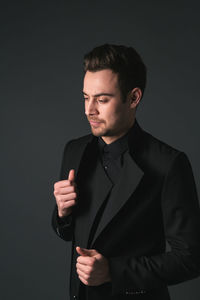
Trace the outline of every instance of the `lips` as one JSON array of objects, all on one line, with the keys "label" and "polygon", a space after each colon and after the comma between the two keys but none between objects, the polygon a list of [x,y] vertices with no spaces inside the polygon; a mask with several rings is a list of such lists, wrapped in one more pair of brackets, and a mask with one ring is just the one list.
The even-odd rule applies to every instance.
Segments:
[{"label": "lips", "polygon": [[95,123],[102,123],[99,121],[90,120],[90,122]]},{"label": "lips", "polygon": [[89,119],[89,123],[90,122],[100,123],[102,121],[91,119]]},{"label": "lips", "polygon": [[102,122],[94,120],[89,120],[90,125],[94,126],[98,126],[101,122],[102,124]]}]

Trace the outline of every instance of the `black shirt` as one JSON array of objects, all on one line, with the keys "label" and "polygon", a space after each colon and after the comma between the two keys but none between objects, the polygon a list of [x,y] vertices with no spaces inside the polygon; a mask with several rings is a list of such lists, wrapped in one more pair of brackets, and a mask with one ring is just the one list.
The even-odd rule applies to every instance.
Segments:
[{"label": "black shirt", "polygon": [[116,183],[119,177],[119,175],[123,166],[123,155],[128,149],[128,138],[130,130],[126,133],[126,134],[110,144],[106,144],[103,139],[99,136],[98,143],[100,154],[100,158],[105,171],[108,176],[114,185]]}]

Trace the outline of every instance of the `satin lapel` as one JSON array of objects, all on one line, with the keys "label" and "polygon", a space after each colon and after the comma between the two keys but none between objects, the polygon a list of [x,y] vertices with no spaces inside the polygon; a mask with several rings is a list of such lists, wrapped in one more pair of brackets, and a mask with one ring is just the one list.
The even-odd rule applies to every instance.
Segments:
[{"label": "satin lapel", "polygon": [[124,156],[124,167],[123,167],[121,176],[118,183],[113,189],[108,202],[105,208],[104,212],[100,221],[93,239],[91,244],[93,244],[95,240],[96,240],[98,236],[122,207],[133,193],[138,185],[144,173],[138,166],[134,161],[130,154],[127,151]]},{"label": "satin lapel", "polygon": [[96,170],[96,174],[98,174],[98,178],[97,176],[94,176],[95,180],[92,183],[91,192],[93,189],[95,200],[91,201],[91,208],[90,219],[88,229],[88,235],[85,242],[87,241],[88,243],[89,235],[91,232],[92,226],[94,222],[96,216],[100,208],[104,201],[108,196],[113,186],[111,182],[108,178],[106,174],[100,161],[99,160],[97,166]]},{"label": "satin lapel", "polygon": [[[78,199],[79,203],[77,207],[76,206],[77,211],[76,230],[76,241],[80,247],[87,247],[87,244],[92,226],[97,213],[106,197],[107,197],[112,187],[112,183],[108,178],[102,166],[101,162],[97,159],[98,153],[97,145],[96,144],[97,140],[93,139],[93,142],[82,150],[81,154],[77,155],[78,159],[77,166],[78,169],[77,182],[80,186],[79,186],[82,197]],[[96,161],[97,160],[97,164],[95,167]],[[84,154],[84,149],[86,151]],[[90,175],[92,171],[92,176]]]},{"label": "satin lapel", "polygon": [[82,158],[85,150],[88,145],[89,144],[93,142],[94,144],[95,142],[95,140],[93,136],[89,136],[87,140],[81,145],[77,148],[73,150],[75,151],[72,153],[71,154],[69,162],[69,170],[72,169],[76,170],[75,171],[75,182],[78,176],[78,173],[81,161]]}]

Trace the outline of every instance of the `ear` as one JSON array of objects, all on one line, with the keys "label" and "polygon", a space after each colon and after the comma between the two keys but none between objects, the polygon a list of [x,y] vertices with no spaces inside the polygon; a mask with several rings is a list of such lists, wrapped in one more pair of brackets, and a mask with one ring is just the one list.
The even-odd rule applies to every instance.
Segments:
[{"label": "ear", "polygon": [[137,87],[132,90],[130,92],[128,98],[129,96],[130,108],[136,108],[140,101],[142,97],[142,92],[140,88]]}]

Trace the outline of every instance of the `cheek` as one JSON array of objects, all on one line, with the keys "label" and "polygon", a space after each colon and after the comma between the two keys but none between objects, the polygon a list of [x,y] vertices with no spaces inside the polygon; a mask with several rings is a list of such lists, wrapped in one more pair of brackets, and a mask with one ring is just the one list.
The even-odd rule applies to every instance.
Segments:
[{"label": "cheek", "polygon": [[105,121],[107,123],[111,125],[112,124],[114,124],[122,118],[120,117],[124,114],[123,113],[124,108],[120,105],[112,105],[112,104],[110,105],[105,107],[101,107],[100,111],[99,109],[100,114]]},{"label": "cheek", "polygon": [[114,107],[116,108],[111,111],[113,112],[110,112],[109,118],[112,123],[114,123],[119,120],[120,120],[123,113],[122,110],[122,108],[118,107]]},{"label": "cheek", "polygon": [[108,110],[104,111],[103,119],[104,118],[106,122],[106,123],[111,124],[115,122],[117,116],[117,112],[112,109],[110,110]]},{"label": "cheek", "polygon": [[86,113],[87,110],[87,102],[85,100],[84,107]]}]

